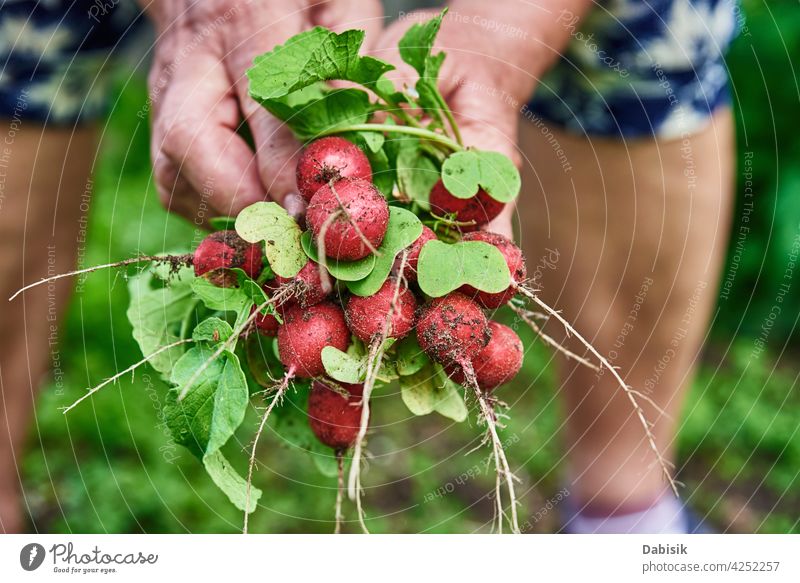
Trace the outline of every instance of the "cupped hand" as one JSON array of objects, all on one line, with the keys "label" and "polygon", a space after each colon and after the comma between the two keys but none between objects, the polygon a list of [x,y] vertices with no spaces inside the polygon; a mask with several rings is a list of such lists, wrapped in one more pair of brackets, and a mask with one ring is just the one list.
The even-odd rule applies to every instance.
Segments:
[{"label": "cupped hand", "polygon": [[[245,72],[255,56],[270,50],[293,35],[319,25],[339,31],[350,28],[367,29],[367,41],[375,37],[381,25],[381,6],[377,0],[358,2],[339,0],[316,3],[311,0],[209,0],[201,1],[155,0],[147,4],[146,10],[156,24],[157,36],[154,61],[149,78],[152,137],[151,144],[155,181],[162,203],[170,210],[181,214],[198,224],[215,215],[235,216],[245,206],[267,198],[282,203],[293,215],[302,212],[302,199],[296,193],[294,168],[300,146],[287,128],[249,97]],[[243,135],[242,119],[252,137],[254,150]]]},{"label": "cupped hand", "polygon": [[[473,24],[473,19],[461,12],[458,19],[445,16],[437,39],[435,50],[444,50],[447,54],[439,78],[439,88],[454,115],[465,145],[501,152],[510,158],[519,166],[520,160],[517,142],[519,112],[533,88],[533,80],[515,60],[514,45],[501,39],[487,29]],[[435,16],[435,12],[422,11],[405,15],[384,30],[373,50],[374,55],[395,65],[397,69],[387,74],[399,87],[406,86],[413,87],[418,74],[410,67],[402,62],[396,48],[399,40],[410,26]],[[513,205],[509,204],[498,217],[485,228],[512,238]]]}]

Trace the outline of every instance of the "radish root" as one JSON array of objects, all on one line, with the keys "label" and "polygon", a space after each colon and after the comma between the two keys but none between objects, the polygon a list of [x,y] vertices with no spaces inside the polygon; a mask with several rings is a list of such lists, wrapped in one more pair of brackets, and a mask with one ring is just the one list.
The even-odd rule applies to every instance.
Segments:
[{"label": "radish root", "polygon": [[[514,482],[519,479],[512,473],[505,452],[497,431],[497,415],[495,411],[493,398],[480,389],[471,362],[465,358],[457,363],[462,367],[467,384],[472,388],[480,408],[480,420],[486,424],[486,435],[482,443],[491,443],[496,475],[495,487],[496,521],[497,532],[502,533],[504,518],[508,519],[512,533],[516,534],[520,533],[517,509],[519,503],[516,497]],[[502,482],[506,483],[509,501],[510,517],[504,512],[502,497]]]},{"label": "radish root", "polygon": [[341,449],[336,451],[337,469],[337,493],[335,505],[335,525],[334,534],[340,534],[343,520],[344,518],[342,510],[344,490],[344,453]]},{"label": "radish root", "polygon": [[88,392],[77,400],[72,404],[62,410],[63,414],[67,413],[83,401],[91,396],[105,386],[114,382],[123,376],[139,367],[158,355],[173,348],[194,341],[190,338],[177,341],[165,346],[161,347],[131,366],[107,379],[98,385],[88,390]]},{"label": "radish root", "polygon": [[372,391],[375,385],[384,353],[386,340],[389,336],[392,318],[397,306],[399,296],[405,281],[402,275],[406,265],[408,253],[405,249],[401,255],[393,297],[380,335],[371,342],[368,355],[366,375],[362,395],[362,411],[360,427],[355,441],[348,482],[348,497],[356,502],[359,522],[364,532],[369,533],[365,523],[361,499],[363,493],[361,485],[361,463],[363,444],[367,432],[370,415],[370,400]]},{"label": "radish root", "polygon": [[290,369],[284,376],[278,385],[273,396],[262,417],[252,445],[249,461],[246,489],[246,498],[244,515],[243,534],[248,534],[248,528],[249,514],[246,508],[249,508],[252,488],[252,479],[255,465],[257,446],[268,419],[275,406],[279,404],[288,388],[291,380],[294,376],[294,369]]},{"label": "radish root", "polygon": [[147,262],[170,263],[174,272],[181,266],[190,266],[193,262],[193,255],[187,254],[184,255],[141,256],[120,261],[68,272],[41,279],[33,283],[27,285],[16,291],[13,295],[9,297],[9,301],[13,300],[18,296],[28,290],[43,284],[69,277],[85,274],[105,269],[112,268],[124,267],[129,265]]},{"label": "radish root", "polygon": [[651,399],[627,385],[619,373],[597,349],[590,343],[557,311],[541,300],[535,291],[524,285],[520,285],[517,291],[544,310],[548,315],[556,319],[570,336],[574,336],[595,358],[599,362],[600,366],[608,370],[625,393],[632,407],[644,430],[648,444],[655,456],[664,476],[675,496],[679,497],[678,482],[673,478],[671,470],[673,466],[661,453],[656,444],[651,423],[646,419],[644,411],[636,396],[650,403],[661,413],[664,412],[653,403]]}]

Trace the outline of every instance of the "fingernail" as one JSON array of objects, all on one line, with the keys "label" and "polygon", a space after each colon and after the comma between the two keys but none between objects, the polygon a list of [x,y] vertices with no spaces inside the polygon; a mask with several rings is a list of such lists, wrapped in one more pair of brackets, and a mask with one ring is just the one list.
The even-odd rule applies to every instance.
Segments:
[{"label": "fingernail", "polygon": [[306,205],[304,198],[299,193],[288,193],[284,198],[283,205],[288,214],[300,222],[305,213]]}]

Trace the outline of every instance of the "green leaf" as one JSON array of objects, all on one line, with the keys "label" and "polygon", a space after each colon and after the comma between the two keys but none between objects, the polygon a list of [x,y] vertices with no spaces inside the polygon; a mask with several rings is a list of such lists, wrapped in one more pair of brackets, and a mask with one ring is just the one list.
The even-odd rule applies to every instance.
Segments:
[{"label": "green leaf", "polygon": [[473,149],[451,154],[444,162],[442,168],[442,179],[445,187],[454,197],[464,199],[471,198],[477,194],[481,177],[478,155]]},{"label": "green leaf", "polygon": [[[219,451],[243,421],[249,397],[247,382],[237,356],[227,350],[208,365],[181,402],[176,399],[182,385],[190,380],[198,369],[213,355],[215,348],[199,344],[187,351],[176,364],[172,372],[171,381],[177,387],[168,393],[164,410],[165,421],[176,443],[183,445],[200,458],[216,485],[222,489],[239,509],[245,510],[245,482],[235,471]],[[261,492],[253,488],[251,495],[251,504],[246,511],[251,513]]]},{"label": "green leaf", "polygon": [[232,503],[240,510],[250,513],[255,511],[258,501],[262,495],[261,490],[251,485],[248,505],[246,480],[233,468],[221,452],[216,451],[205,456],[202,461],[207,472],[217,487],[224,492]]},{"label": "green leaf", "polygon": [[268,297],[263,287],[250,277],[240,268],[234,268],[230,270],[236,274],[238,282],[238,289],[255,305],[259,306],[268,301]]},{"label": "green leaf", "polygon": [[418,261],[418,284],[424,293],[432,297],[441,297],[467,284],[479,290],[491,293],[503,292],[511,283],[510,272],[501,252],[493,245],[480,241],[468,241],[450,244],[434,240],[423,246]]},{"label": "green leaf", "polygon": [[220,231],[226,230],[230,230],[234,229],[235,218],[226,216],[221,216],[219,217],[213,217],[208,220],[208,224],[215,230]]},{"label": "green leaf", "polygon": [[426,211],[429,207],[429,195],[433,187],[439,179],[440,173],[435,163],[419,149],[419,141],[415,139],[404,139],[399,142],[399,149],[396,162],[397,181],[400,192],[408,198],[418,203]]},{"label": "green leaf", "polygon": [[400,377],[401,393],[401,398],[411,412],[416,415],[426,415],[435,411],[457,422],[463,422],[467,417],[468,410],[457,385],[446,376],[438,365],[435,367],[429,364],[412,375]]},{"label": "green leaf", "polygon": [[354,384],[362,382],[365,378],[366,372],[366,357],[360,358],[339,350],[332,346],[325,346],[322,350],[321,354],[322,360],[326,373],[335,380],[340,382]]},{"label": "green leaf", "polygon": [[275,345],[275,339],[259,334],[250,334],[245,341],[245,351],[247,367],[255,380],[261,387],[273,387],[278,379],[284,374],[284,369],[277,356]]},{"label": "green leaf", "polygon": [[[374,185],[387,199],[391,199],[394,189],[396,178],[396,172],[388,156],[385,147],[376,152],[369,150],[366,153],[368,159],[372,170],[372,180]],[[377,132],[368,132],[374,135]]]},{"label": "green leaf", "polygon": [[164,413],[167,424],[176,442],[187,447],[196,453],[204,455],[215,451],[224,445],[243,421],[249,396],[245,379],[238,357],[227,350],[209,364],[182,400],[178,403],[177,396],[181,388],[214,353],[215,348],[201,345],[192,348],[185,353],[176,364],[172,372],[171,381],[177,387],[168,394]]},{"label": "green leaf", "polygon": [[422,234],[422,224],[415,214],[405,209],[398,207],[390,207],[390,216],[386,233],[382,242],[378,249],[380,255],[375,258],[374,267],[367,277],[358,281],[347,281],[348,289],[353,293],[360,296],[369,296],[377,292],[389,276],[396,257],[401,251],[413,243]]},{"label": "green leaf", "polygon": [[249,297],[239,288],[223,288],[214,285],[204,278],[195,278],[191,283],[191,290],[209,309],[219,311],[232,311],[240,313],[250,306],[252,303]]},{"label": "green leaf", "polygon": [[[373,270],[375,263],[375,256],[371,254],[366,257],[357,261],[339,261],[329,258],[326,259],[326,264],[328,271],[335,279],[343,281],[356,281],[364,278]],[[302,248],[306,255],[314,261],[319,263],[319,256],[315,244],[312,243],[312,236],[309,230],[302,234],[301,239]]]},{"label": "green leaf", "polygon": [[368,131],[358,132],[358,135],[367,147],[368,152],[375,154],[381,152],[385,141],[384,134],[380,132]]},{"label": "green leaf", "polygon": [[193,330],[192,337],[195,342],[202,342],[200,341],[210,342],[215,344],[227,340],[233,334],[233,330],[229,323],[217,317],[209,317],[198,324]]},{"label": "green leaf", "polygon": [[345,80],[373,87],[382,75],[394,67],[390,64],[368,56],[361,57],[358,53],[364,39],[364,30],[350,30],[338,34],[322,27],[316,27],[292,37],[283,45],[279,45],[269,52],[255,58],[253,66],[247,71],[250,95],[259,102],[277,99],[320,81]]},{"label": "green leaf", "polygon": [[[286,123],[300,141],[310,141],[325,132],[335,131],[337,128],[355,124],[367,123],[370,112],[369,96],[366,92],[356,89],[340,89],[327,92],[321,97],[313,101],[293,106],[289,105],[282,100],[267,100],[262,103],[272,114]],[[380,132],[363,132],[367,134],[381,136]],[[373,144],[375,138],[370,138]]]},{"label": "green leaf", "polygon": [[431,51],[447,8],[438,15],[423,23],[416,23],[409,28],[400,40],[398,44],[399,53],[403,61],[413,67],[421,77],[430,77],[429,67],[433,66],[438,74],[439,60],[444,57],[442,53],[432,57]]},{"label": "green leaf", "polygon": [[496,152],[473,150],[467,150],[451,154],[442,165],[442,179],[447,190],[455,197],[465,199],[475,196],[481,187],[493,198],[504,203],[510,202],[518,195],[521,185],[521,179],[518,171],[511,160],[503,154]]},{"label": "green leaf", "polygon": [[399,376],[407,376],[412,375],[418,372],[424,367],[430,363],[430,360],[420,347],[415,333],[413,333],[397,342],[395,346],[396,354],[395,366]]},{"label": "green leaf", "polygon": [[434,367],[438,381],[435,386],[436,397],[435,407],[435,411],[440,414],[457,422],[462,422],[466,420],[468,415],[468,410],[460,386],[449,378],[442,366],[437,363]]},{"label": "green leaf", "polygon": [[[195,277],[192,268],[187,267],[181,268],[177,274],[169,277],[169,267],[165,265],[156,265],[131,278],[128,285],[131,300],[126,315],[133,328],[132,334],[144,356],[152,354],[161,347],[171,344],[179,340],[181,325],[195,308],[197,303],[192,293],[194,281],[205,281]],[[168,375],[174,365],[185,351],[185,346],[176,346],[153,357],[149,361],[153,368],[163,375]]]},{"label": "green leaf", "polygon": [[271,268],[277,275],[289,278],[294,277],[306,263],[306,258],[300,243],[301,230],[294,219],[279,205],[273,202],[257,202],[242,210],[236,220],[236,231],[245,240],[251,243],[264,242],[264,249]]},{"label": "green leaf", "polygon": [[518,169],[508,157],[498,152],[480,151],[480,185],[491,197],[500,202],[507,203],[515,199],[519,193],[521,186],[521,179]]}]

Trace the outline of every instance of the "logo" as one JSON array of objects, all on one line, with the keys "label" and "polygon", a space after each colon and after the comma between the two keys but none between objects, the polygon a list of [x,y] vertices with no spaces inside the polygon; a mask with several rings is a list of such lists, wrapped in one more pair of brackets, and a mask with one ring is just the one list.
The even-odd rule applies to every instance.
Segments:
[{"label": "logo", "polygon": [[46,552],[43,546],[37,543],[31,543],[24,546],[20,552],[20,563],[23,569],[27,571],[33,571],[40,567],[44,560]]}]

